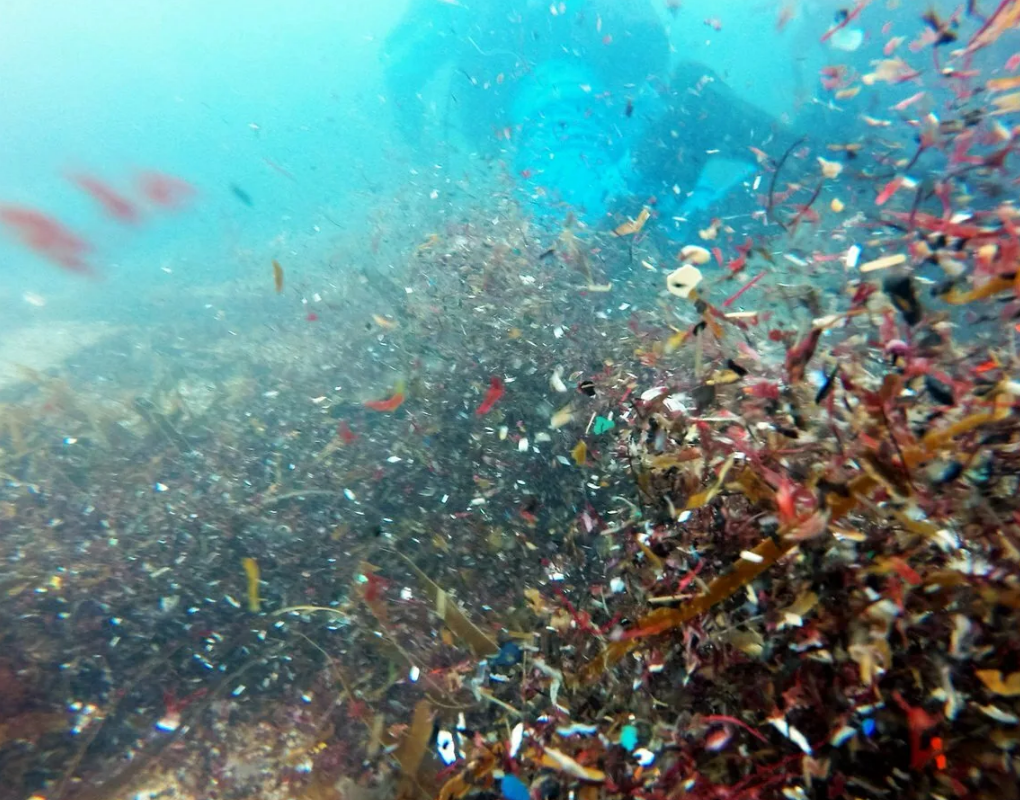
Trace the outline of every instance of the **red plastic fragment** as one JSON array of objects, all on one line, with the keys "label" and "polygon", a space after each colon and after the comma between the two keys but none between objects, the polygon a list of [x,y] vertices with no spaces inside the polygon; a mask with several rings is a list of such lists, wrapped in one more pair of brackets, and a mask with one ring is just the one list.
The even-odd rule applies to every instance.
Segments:
[{"label": "red plastic fragment", "polygon": [[746,292],[756,284],[766,275],[766,271],[762,271],[753,278],[735,293],[723,302],[723,307],[728,307]]},{"label": "red plastic fragment", "polygon": [[911,770],[922,770],[934,754],[934,748],[923,748],[922,743],[923,734],[938,724],[939,718],[929,714],[920,707],[911,707],[898,692],[893,692],[892,696],[895,701],[906,714],[911,748]]},{"label": "red plastic fragment", "polygon": [[497,376],[492,376],[490,380],[490,386],[482,402],[476,410],[476,416],[482,416],[489,413],[505,392],[505,386],[502,380]]}]

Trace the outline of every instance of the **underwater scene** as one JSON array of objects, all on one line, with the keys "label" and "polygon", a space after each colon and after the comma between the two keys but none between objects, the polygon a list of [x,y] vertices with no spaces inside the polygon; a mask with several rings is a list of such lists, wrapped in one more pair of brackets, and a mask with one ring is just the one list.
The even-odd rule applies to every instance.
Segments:
[{"label": "underwater scene", "polygon": [[0,15],[0,800],[792,800],[1020,797],[1020,0],[301,0],[4,1]]}]

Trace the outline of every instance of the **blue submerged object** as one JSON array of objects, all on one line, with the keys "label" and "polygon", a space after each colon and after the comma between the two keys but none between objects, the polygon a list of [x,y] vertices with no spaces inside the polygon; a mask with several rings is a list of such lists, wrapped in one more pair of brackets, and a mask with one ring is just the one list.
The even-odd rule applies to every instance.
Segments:
[{"label": "blue submerged object", "polygon": [[508,641],[501,646],[497,654],[490,659],[490,664],[497,667],[506,668],[511,667],[517,664],[522,660],[523,654],[521,647],[512,641]]},{"label": "blue submerged object", "polygon": [[506,800],[529,800],[530,796],[529,790],[526,784],[514,775],[508,774],[502,778],[501,785],[501,795]]}]

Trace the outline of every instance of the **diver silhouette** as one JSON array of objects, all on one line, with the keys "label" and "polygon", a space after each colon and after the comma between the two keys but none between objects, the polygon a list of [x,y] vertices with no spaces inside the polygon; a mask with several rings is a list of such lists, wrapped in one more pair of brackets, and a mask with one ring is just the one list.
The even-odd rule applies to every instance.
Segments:
[{"label": "diver silhouette", "polygon": [[665,30],[651,2],[600,0],[542,1],[506,0],[465,5],[450,1],[412,0],[409,10],[387,37],[382,53],[384,78],[399,130],[411,145],[427,150],[436,143],[438,115],[430,111],[429,92],[438,82],[455,100],[456,130],[481,156],[510,156],[524,195],[538,213],[572,210],[594,224],[624,201],[655,196],[669,207],[668,213],[698,212],[709,207],[756,167],[750,146],[761,147],[776,136],[793,142],[794,137],[765,112],[740,99],[710,69],[692,62],[681,63],[670,75],[670,48]]}]

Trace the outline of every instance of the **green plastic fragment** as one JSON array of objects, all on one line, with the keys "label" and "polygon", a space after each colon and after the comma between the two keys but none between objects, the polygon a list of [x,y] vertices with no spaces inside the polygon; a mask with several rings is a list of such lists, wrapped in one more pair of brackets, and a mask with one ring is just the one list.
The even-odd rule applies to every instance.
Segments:
[{"label": "green plastic fragment", "polygon": [[638,741],[638,731],[636,727],[632,725],[626,725],[621,728],[619,742],[622,747],[630,753],[637,747]]},{"label": "green plastic fragment", "polygon": [[614,428],[615,428],[615,422],[607,418],[601,416],[597,416],[594,423],[593,429],[594,435],[599,435]]}]

